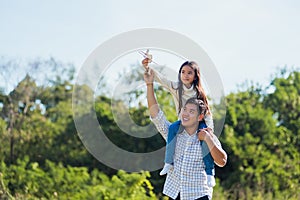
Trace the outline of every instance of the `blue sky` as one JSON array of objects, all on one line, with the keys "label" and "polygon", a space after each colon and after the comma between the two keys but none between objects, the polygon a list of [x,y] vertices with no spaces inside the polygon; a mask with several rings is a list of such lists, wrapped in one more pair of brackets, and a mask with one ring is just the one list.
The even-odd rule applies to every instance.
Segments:
[{"label": "blue sky", "polygon": [[122,1],[106,1],[102,0],[94,1],[57,1],[40,1],[36,0],[16,1],[8,1],[0,0],[0,55],[7,58],[30,59],[37,57],[47,58],[51,56],[65,62],[73,62],[78,70],[92,51],[104,42],[117,35],[127,31],[142,28],[159,28],[172,30],[184,35],[198,43],[206,52],[213,61],[222,79],[224,87],[226,93],[236,90],[238,84],[242,84],[246,80],[253,81],[265,85],[269,83],[271,75],[275,73],[277,67],[300,67],[300,28],[299,24],[300,16],[300,2],[295,0],[263,0],[241,1],[237,0],[221,1],[208,1],[198,0],[176,1],[166,0],[138,1],[134,0]]}]

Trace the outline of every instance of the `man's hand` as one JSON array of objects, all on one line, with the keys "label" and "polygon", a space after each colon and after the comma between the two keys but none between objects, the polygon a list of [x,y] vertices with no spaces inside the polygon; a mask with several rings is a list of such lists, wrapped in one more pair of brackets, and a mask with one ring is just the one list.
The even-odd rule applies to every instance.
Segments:
[{"label": "man's hand", "polygon": [[225,165],[227,161],[227,155],[225,151],[223,150],[221,146],[216,144],[214,137],[215,137],[213,132],[212,129],[208,128],[203,128],[205,129],[201,129],[198,133],[198,139],[201,140],[205,141],[207,144],[211,154],[213,158],[215,163],[220,167],[226,166]]},{"label": "man's hand", "polygon": [[147,85],[152,84],[153,84],[154,80],[154,74],[153,69],[152,71],[150,67],[149,70],[149,71],[144,73],[144,79]]},{"label": "man's hand", "polygon": [[204,128],[200,130],[199,129],[198,135],[198,139],[201,140],[207,141],[206,140],[208,136],[209,138],[212,131],[211,128]]}]

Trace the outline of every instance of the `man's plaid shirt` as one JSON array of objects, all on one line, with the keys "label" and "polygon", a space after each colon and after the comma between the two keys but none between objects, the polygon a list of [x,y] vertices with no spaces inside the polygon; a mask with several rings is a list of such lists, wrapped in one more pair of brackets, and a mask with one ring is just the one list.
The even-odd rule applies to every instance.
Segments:
[{"label": "man's plaid shirt", "polygon": [[[186,200],[192,200],[208,195],[211,200],[213,189],[207,186],[207,177],[205,172],[201,145],[196,133],[190,136],[185,130],[177,135],[177,139],[175,152],[174,159],[174,167],[168,172],[164,186],[163,193],[171,198],[175,199],[180,192],[181,199]],[[168,128],[171,123],[165,118],[164,113],[160,110],[157,116],[151,119],[155,125],[157,129],[165,139],[167,138]],[[215,138],[216,144],[221,145],[216,136]]]}]

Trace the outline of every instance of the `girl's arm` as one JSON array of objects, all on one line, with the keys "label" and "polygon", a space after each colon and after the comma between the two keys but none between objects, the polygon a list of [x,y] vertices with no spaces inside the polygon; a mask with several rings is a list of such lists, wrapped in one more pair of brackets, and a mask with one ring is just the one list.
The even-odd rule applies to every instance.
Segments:
[{"label": "girl's arm", "polygon": [[213,115],[209,113],[205,115],[204,119],[205,123],[209,129],[210,128],[214,133],[214,124],[212,116]]},{"label": "girl's arm", "polygon": [[167,79],[167,78],[157,71],[155,69],[151,68],[148,67],[149,60],[150,59],[147,58],[143,59],[142,64],[143,66],[146,70],[147,72],[150,68],[152,70],[154,77],[154,79],[170,92],[173,98],[175,105],[176,113],[180,112],[179,111],[178,109],[179,99],[177,90],[178,86],[178,82],[171,81]]},{"label": "girl's arm", "polygon": [[145,58],[142,62],[142,64],[145,70],[148,71],[150,69],[152,70],[154,77],[154,79],[164,87],[168,89],[171,93],[177,86],[177,83],[169,80],[170,79],[168,79],[163,75],[161,73],[154,69],[149,67],[148,65],[150,60],[149,58]]}]

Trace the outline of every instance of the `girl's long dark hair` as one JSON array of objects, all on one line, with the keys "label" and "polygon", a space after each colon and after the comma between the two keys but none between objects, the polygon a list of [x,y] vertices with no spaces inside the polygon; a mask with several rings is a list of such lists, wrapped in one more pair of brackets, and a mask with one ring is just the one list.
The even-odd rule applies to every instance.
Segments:
[{"label": "girl's long dark hair", "polygon": [[185,61],[181,66],[179,70],[178,76],[178,80],[179,82],[177,90],[178,90],[179,100],[178,110],[179,114],[181,109],[183,105],[182,104],[183,86],[183,84],[181,80],[181,73],[182,69],[184,66],[188,66],[192,68],[194,70],[195,74],[195,78],[193,82],[194,89],[196,90],[196,97],[204,102],[207,106],[207,111],[205,114],[210,112],[208,104],[208,100],[204,90],[201,83],[200,76],[200,70],[197,63],[193,61]]}]

